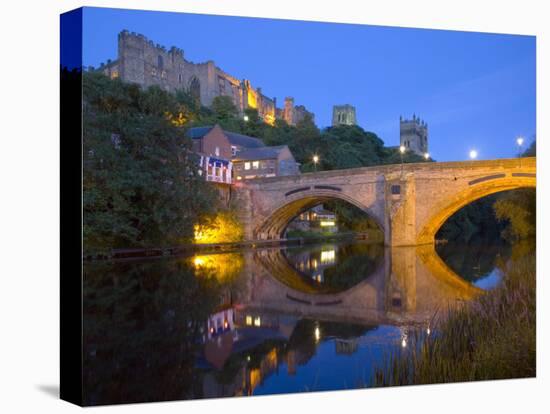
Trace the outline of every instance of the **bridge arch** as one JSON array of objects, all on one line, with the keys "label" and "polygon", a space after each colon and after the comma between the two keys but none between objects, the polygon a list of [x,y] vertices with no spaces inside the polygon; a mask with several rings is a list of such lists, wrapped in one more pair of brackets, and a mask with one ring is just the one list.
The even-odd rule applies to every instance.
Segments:
[{"label": "bridge arch", "polygon": [[330,190],[309,190],[289,197],[282,203],[272,210],[274,211],[259,223],[254,230],[253,233],[255,239],[277,239],[282,238],[283,232],[291,221],[300,214],[319,204],[332,200],[341,200],[357,207],[375,221],[379,227],[381,231],[384,231],[384,213],[378,214],[376,210],[370,206],[366,206],[354,198],[342,192]]},{"label": "bridge arch", "polygon": [[522,188],[536,188],[536,175],[533,173],[514,173],[510,174],[503,174],[503,177],[494,179],[484,178],[472,181],[469,187],[455,194],[450,198],[446,198],[430,210],[436,212],[431,215],[421,227],[417,237],[417,245],[430,244],[435,243],[435,236],[444,223],[456,212],[467,205],[486,196],[497,193]]}]

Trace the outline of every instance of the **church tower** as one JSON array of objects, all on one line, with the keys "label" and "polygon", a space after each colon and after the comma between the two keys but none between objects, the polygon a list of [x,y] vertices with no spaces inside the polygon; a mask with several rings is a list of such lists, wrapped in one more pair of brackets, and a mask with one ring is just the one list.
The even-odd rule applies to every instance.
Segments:
[{"label": "church tower", "polygon": [[400,116],[400,145],[405,147],[407,151],[412,151],[417,154],[423,156],[428,152],[428,124],[414,114],[412,120],[405,119]]},{"label": "church tower", "polygon": [[347,104],[343,105],[337,105],[333,106],[332,126],[345,125],[356,125],[357,121],[356,120],[356,110],[354,106]]}]

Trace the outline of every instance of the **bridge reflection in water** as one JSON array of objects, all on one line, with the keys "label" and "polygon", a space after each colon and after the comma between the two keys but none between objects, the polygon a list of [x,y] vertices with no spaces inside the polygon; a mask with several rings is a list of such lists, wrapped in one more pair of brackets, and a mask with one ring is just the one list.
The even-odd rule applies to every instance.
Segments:
[{"label": "bridge reflection in water", "polygon": [[[326,275],[322,274],[323,260],[312,259],[315,269],[311,278],[300,271],[300,264],[293,263],[285,252],[279,249],[265,250],[247,253],[245,274],[249,274],[248,294],[238,306],[299,315],[310,318],[321,318],[329,320],[351,320],[364,323],[408,323],[421,322],[431,318],[437,309],[444,309],[454,306],[464,300],[468,300],[480,293],[480,289],[455,274],[438,256],[433,246],[405,247],[381,250],[380,246],[364,246],[368,253],[379,254],[374,258],[370,273],[361,275],[363,279],[351,286],[326,285]],[[336,247],[321,249],[321,257],[325,251],[336,255]],[[341,278],[352,277],[357,275],[339,274]],[[345,266],[345,260],[337,265]]]},{"label": "bridge reflection in water", "polygon": [[475,285],[461,278],[463,269],[475,268],[472,281],[506,268],[495,260],[497,249],[488,254],[476,247],[470,253],[446,245],[453,253],[450,265],[462,272],[459,277],[439,257],[432,246],[409,248],[392,248],[355,242],[290,248],[250,249],[224,253],[138,262],[90,263],[85,265],[84,286],[84,350],[83,355],[87,405],[160,400],[355,388],[368,385],[374,368],[381,364],[387,351],[410,349],[410,330],[420,328],[426,332],[433,330],[433,314],[444,315],[447,308],[457,306],[482,293]]},{"label": "bridge reflection in water", "polygon": [[[407,346],[407,331],[416,325],[430,331],[435,314],[444,315],[448,308],[456,306],[479,295],[482,291],[457,275],[442,261],[432,246],[390,249],[375,245],[357,244],[345,245],[330,244],[321,246],[286,250],[278,248],[244,251],[243,283],[239,284],[240,289],[228,303],[211,316],[208,322],[208,333],[204,340],[203,366],[214,368],[205,376],[203,387],[205,397],[282,392],[303,391],[312,384],[299,384],[300,380],[295,378],[298,367],[307,365],[324,341],[331,341],[335,355],[359,355],[367,349],[381,357],[382,351],[389,346]],[[341,389],[343,385],[327,377],[316,389]],[[235,369],[235,365],[239,366],[230,382],[220,382],[217,378],[231,366]],[[272,385],[259,387],[265,379],[274,375]],[[376,361],[371,356],[363,369],[372,368]],[[286,369],[284,375],[279,372],[280,368]]]}]

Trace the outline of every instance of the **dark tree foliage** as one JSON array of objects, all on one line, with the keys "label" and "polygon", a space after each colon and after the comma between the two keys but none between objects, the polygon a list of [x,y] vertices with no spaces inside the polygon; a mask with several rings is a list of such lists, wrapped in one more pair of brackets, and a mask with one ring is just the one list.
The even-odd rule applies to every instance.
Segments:
[{"label": "dark tree foliage", "polygon": [[83,205],[84,213],[83,232],[85,252],[90,253],[118,247],[163,246],[191,240],[193,233],[193,225],[200,220],[200,215],[210,212],[214,204],[215,194],[198,175],[190,141],[185,135],[184,127],[189,117],[194,116],[194,107],[155,86],[143,91],[136,85],[128,84],[94,73],[85,73],[83,79],[84,114],[83,119],[83,157],[84,167],[83,190]]}]

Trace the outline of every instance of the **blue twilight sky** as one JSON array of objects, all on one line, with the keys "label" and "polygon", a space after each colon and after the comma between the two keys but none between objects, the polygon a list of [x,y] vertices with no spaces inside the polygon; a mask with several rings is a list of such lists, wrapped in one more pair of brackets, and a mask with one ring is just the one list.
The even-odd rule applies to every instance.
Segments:
[{"label": "blue twilight sky", "polygon": [[173,45],[183,49],[186,59],[195,62],[213,61],[222,69],[240,79],[249,79],[253,85],[282,103],[285,96],[294,96],[296,104],[303,104],[314,113],[318,127],[330,126],[333,105],[348,103],[356,107],[359,126],[379,135],[387,145],[397,145],[399,141],[399,115],[410,118],[414,113],[429,123],[429,153],[439,161],[467,159],[469,149],[477,149],[480,159],[512,157],[516,155],[515,136],[524,135],[529,145],[536,133],[536,40],[534,36],[492,34],[266,19],[231,17],[115,9],[84,8],[83,64],[97,66],[102,62],[117,58],[117,34],[124,29],[140,33],[167,48]]}]

